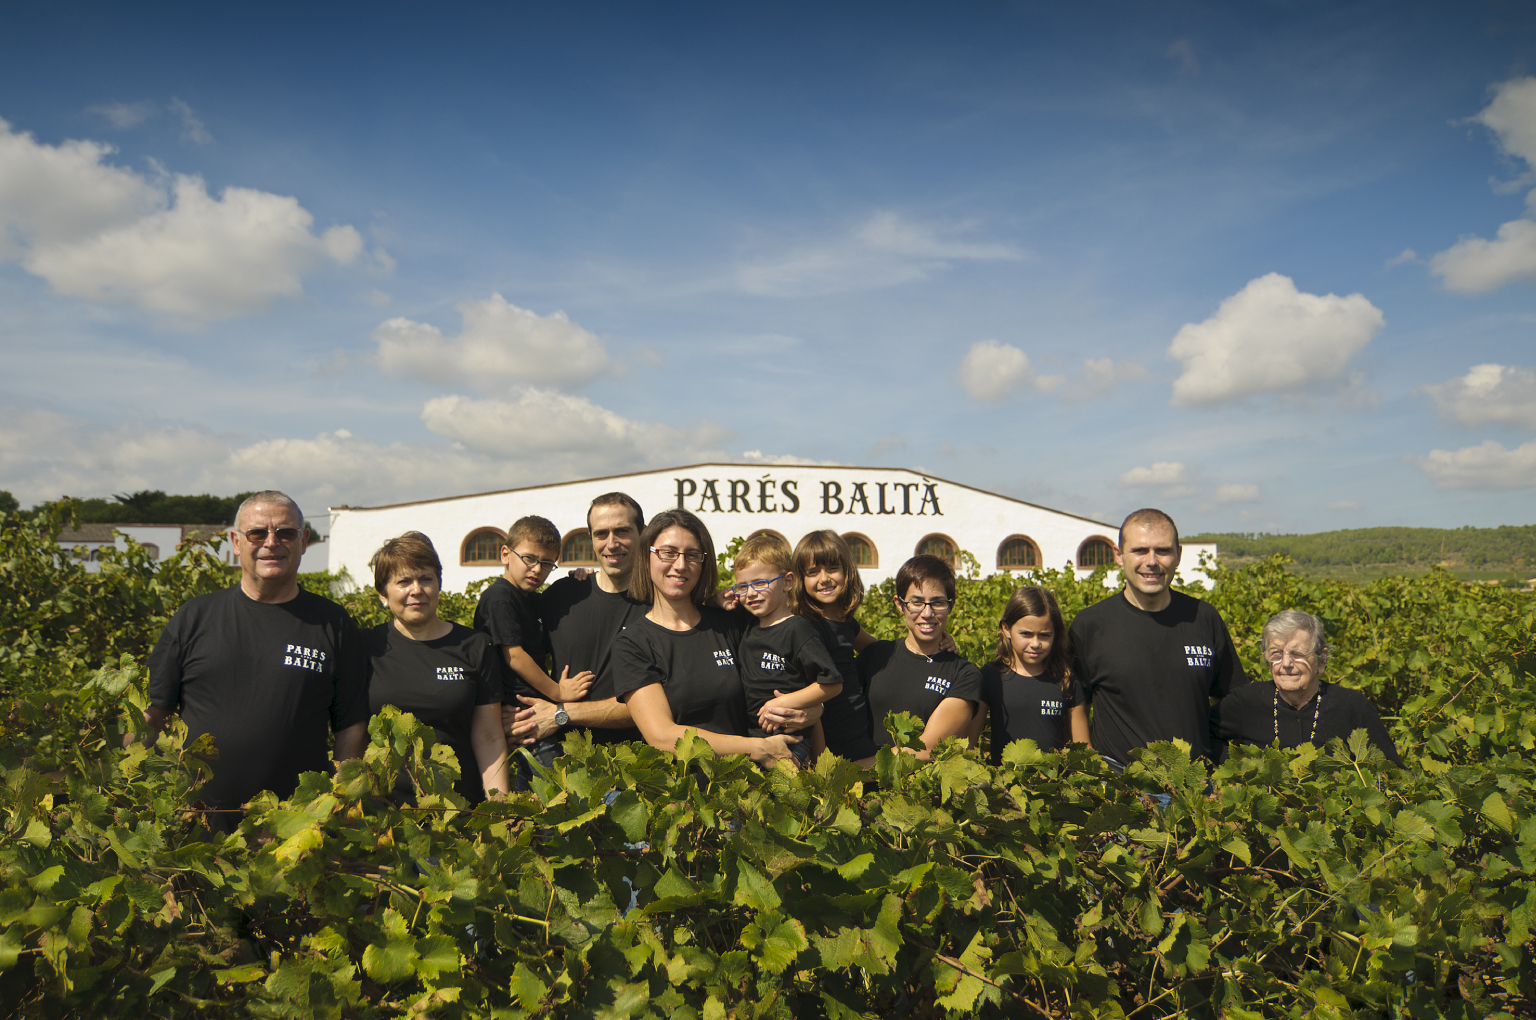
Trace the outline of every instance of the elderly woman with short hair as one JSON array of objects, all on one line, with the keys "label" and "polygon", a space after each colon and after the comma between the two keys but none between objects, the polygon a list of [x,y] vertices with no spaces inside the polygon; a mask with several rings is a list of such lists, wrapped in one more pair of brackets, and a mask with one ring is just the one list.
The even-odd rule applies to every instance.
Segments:
[{"label": "elderly woman with short hair", "polygon": [[1336,736],[1346,741],[1356,729],[1364,729],[1371,744],[1381,749],[1390,761],[1401,768],[1402,761],[1373,704],[1359,691],[1324,682],[1323,676],[1332,647],[1326,644],[1323,622],[1316,616],[1298,610],[1285,610],[1274,615],[1263,627],[1262,644],[1273,682],[1241,685],[1217,703],[1213,711],[1212,730],[1222,742],[1266,746],[1276,743],[1289,749],[1308,742],[1321,748]]}]

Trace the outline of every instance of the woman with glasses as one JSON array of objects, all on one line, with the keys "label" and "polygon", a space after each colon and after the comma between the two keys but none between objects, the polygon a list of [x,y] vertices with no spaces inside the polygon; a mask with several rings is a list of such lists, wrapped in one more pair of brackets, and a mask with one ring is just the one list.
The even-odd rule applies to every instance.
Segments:
[{"label": "woman with glasses", "polygon": [[921,738],[926,750],[917,754],[925,760],[942,739],[966,734],[983,696],[980,670],[954,652],[942,649],[946,621],[954,604],[956,587],[953,569],[940,557],[923,554],[906,561],[897,573],[895,600],[907,626],[907,637],[898,641],[877,641],[866,648],[858,658],[858,669],[873,717],[873,736],[877,744],[889,746],[894,742],[886,727],[886,716],[892,712],[908,712],[926,722]]},{"label": "woman with glasses", "polygon": [[1370,743],[1379,748],[1393,764],[1402,767],[1401,759],[1374,705],[1359,691],[1328,683],[1322,678],[1332,649],[1326,644],[1322,620],[1312,614],[1292,609],[1275,614],[1262,629],[1262,642],[1273,682],[1242,685],[1220,700],[1212,711],[1212,729],[1220,741],[1265,746],[1276,744],[1287,749],[1309,743],[1321,748],[1336,736],[1347,742],[1354,731],[1363,728]]},{"label": "woman with glasses", "polygon": [[793,757],[790,747],[800,738],[781,734],[749,738],[745,694],[736,658],[746,621],[724,609],[704,604],[717,586],[718,572],[713,543],[706,526],[687,510],[673,509],[658,513],[639,535],[629,589],[632,598],[651,607],[644,617],[629,625],[614,641],[615,694],[628,706],[635,725],[650,745],[671,752],[687,730],[693,730],[719,754],[746,754],[762,767]]}]

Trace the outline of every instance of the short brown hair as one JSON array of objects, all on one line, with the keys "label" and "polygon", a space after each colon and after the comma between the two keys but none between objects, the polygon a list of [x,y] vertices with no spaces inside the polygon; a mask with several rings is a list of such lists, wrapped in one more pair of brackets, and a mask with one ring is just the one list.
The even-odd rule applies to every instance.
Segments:
[{"label": "short brown hair", "polygon": [[561,533],[550,521],[542,517],[529,515],[518,519],[508,531],[504,544],[507,549],[515,549],[520,542],[527,541],[542,549],[561,550]]},{"label": "short brown hair", "polygon": [[1135,511],[1126,517],[1120,527],[1118,534],[1118,544],[1123,551],[1124,545],[1124,532],[1127,527],[1134,525],[1145,527],[1153,527],[1159,525],[1165,525],[1172,530],[1174,538],[1174,545],[1177,549],[1180,545],[1177,526],[1171,517],[1163,511],[1153,508],[1144,508]]},{"label": "short brown hair", "polygon": [[[778,572],[793,575],[793,554],[786,540],[776,534],[760,533],[752,536],[745,541],[734,560],[733,571],[738,572],[751,563],[761,563]],[[792,613],[796,608],[796,586],[792,580],[786,587],[789,608]]]},{"label": "short brown hair", "polygon": [[794,549],[793,564],[797,577],[796,593],[799,597],[798,610],[801,615],[813,618],[821,617],[820,605],[804,591],[806,571],[813,565],[825,568],[836,567],[841,569],[845,578],[844,590],[838,601],[837,608],[845,614],[852,614],[864,600],[865,588],[849,544],[837,532],[830,530],[817,530],[804,535]]},{"label": "short brown hair", "polygon": [[442,563],[430,539],[420,531],[410,531],[387,541],[378,549],[369,562],[374,571],[374,587],[381,594],[385,592],[390,580],[403,570],[432,568],[440,585],[442,580]]},{"label": "short brown hair", "polygon": [[635,529],[637,533],[645,527],[645,518],[642,508],[634,498],[625,493],[616,491],[599,495],[592,500],[588,509],[586,521],[589,529],[591,525],[591,511],[601,506],[621,506],[628,509],[633,519]]},{"label": "short brown hair", "polygon": [[691,593],[692,601],[700,605],[713,594],[718,584],[719,574],[713,542],[708,529],[698,517],[685,509],[673,508],[659,512],[642,530],[637,543],[637,559],[631,573],[627,592],[640,603],[651,604],[656,596],[650,576],[651,549],[661,533],[672,527],[679,527],[691,533],[699,543],[703,558],[700,576]]},{"label": "short brown hair", "polygon": [[906,561],[898,571],[896,578],[896,592],[898,598],[905,599],[913,586],[920,586],[923,582],[931,580],[940,582],[948,599],[952,601],[956,598],[956,581],[953,569],[943,558],[929,554],[919,554]]}]

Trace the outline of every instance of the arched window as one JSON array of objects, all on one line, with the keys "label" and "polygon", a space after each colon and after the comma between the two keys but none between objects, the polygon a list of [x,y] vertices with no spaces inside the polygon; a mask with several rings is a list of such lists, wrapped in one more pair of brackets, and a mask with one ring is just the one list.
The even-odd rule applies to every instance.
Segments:
[{"label": "arched window", "polygon": [[1114,545],[1107,539],[1100,536],[1093,536],[1088,539],[1080,546],[1077,559],[1079,568],[1084,569],[1092,569],[1102,566],[1114,566],[1116,553]]},{"label": "arched window", "polygon": [[158,545],[153,543],[143,543],[143,547],[147,552],[151,559],[157,561],[160,559],[160,551]]},{"label": "arched window", "polygon": [[997,569],[1004,570],[1031,569],[1040,566],[1041,560],[1038,548],[1034,542],[1026,536],[1014,535],[1005,540],[999,547],[997,555]]},{"label": "arched window", "polygon": [[948,536],[940,534],[932,534],[922,539],[918,544],[915,551],[917,555],[934,555],[944,560],[953,567],[958,549],[957,544]]},{"label": "arched window", "polygon": [[464,541],[461,552],[461,565],[470,566],[495,566],[501,564],[500,551],[505,542],[505,534],[496,528],[481,528],[471,533]]},{"label": "arched window", "polygon": [[788,547],[792,549],[793,547],[782,534],[774,530],[765,528],[763,529],[758,529],[750,533],[749,538],[753,538],[764,535],[777,539]]},{"label": "arched window", "polygon": [[560,557],[561,564],[567,566],[596,565],[597,561],[590,533],[587,529],[583,528],[568,533],[563,539]]},{"label": "arched window", "polygon": [[878,568],[878,552],[874,543],[865,535],[858,533],[849,533],[842,536],[852,552],[854,565],[860,568]]}]

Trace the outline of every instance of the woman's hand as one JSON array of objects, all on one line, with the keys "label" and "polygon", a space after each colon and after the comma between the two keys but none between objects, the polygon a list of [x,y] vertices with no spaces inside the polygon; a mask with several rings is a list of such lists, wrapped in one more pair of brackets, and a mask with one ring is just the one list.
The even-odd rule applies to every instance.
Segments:
[{"label": "woman's hand", "polygon": [[795,707],[784,702],[784,692],[775,691],[775,697],[766,703],[759,711],[759,726],[768,733],[792,732],[807,728],[821,718],[823,706],[818,704],[805,708]]},{"label": "woman's hand", "polygon": [[590,671],[584,671],[573,677],[568,676],[569,667],[565,667],[562,671],[561,678],[557,685],[561,701],[582,701],[595,679],[595,674]]},{"label": "woman's hand", "polygon": [[781,735],[774,735],[759,739],[758,748],[749,753],[751,760],[762,768],[770,768],[780,760],[793,760],[793,753],[790,749],[791,745],[799,743],[800,737]]}]

